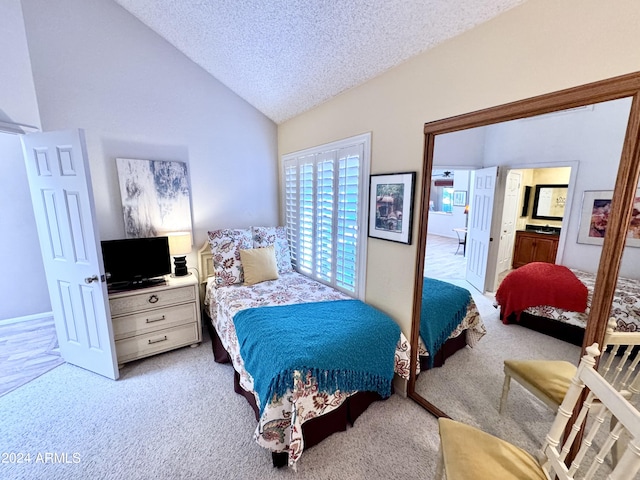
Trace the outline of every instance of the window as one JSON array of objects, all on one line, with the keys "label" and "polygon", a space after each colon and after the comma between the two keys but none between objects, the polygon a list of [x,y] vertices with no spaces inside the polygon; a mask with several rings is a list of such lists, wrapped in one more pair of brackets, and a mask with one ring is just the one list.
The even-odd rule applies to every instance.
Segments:
[{"label": "window", "polygon": [[369,175],[370,133],[283,156],[283,211],[294,267],[300,272],[359,298],[364,298],[364,275],[366,244],[367,196],[366,180]]},{"label": "window", "polygon": [[434,212],[449,213],[453,213],[453,202],[454,182],[450,172],[446,172],[446,178],[440,179],[435,177],[432,181],[432,184],[430,196],[429,209]]}]

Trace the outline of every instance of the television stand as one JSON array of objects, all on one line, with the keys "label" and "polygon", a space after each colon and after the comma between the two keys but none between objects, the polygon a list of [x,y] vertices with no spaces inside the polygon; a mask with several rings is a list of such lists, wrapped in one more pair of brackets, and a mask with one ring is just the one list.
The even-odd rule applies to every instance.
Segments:
[{"label": "television stand", "polygon": [[124,363],[189,345],[195,347],[202,341],[198,282],[194,275],[172,278],[168,277],[161,279],[162,284],[153,286],[146,285],[121,291],[109,291],[109,304],[112,320],[118,364],[122,367]]}]

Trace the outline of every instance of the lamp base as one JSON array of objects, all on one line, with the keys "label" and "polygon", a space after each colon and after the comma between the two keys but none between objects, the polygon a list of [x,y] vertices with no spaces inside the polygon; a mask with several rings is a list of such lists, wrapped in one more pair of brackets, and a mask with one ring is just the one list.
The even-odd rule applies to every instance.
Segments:
[{"label": "lamp base", "polygon": [[177,277],[184,276],[188,274],[189,273],[186,266],[186,256],[181,256],[179,257],[174,257],[174,276]]}]

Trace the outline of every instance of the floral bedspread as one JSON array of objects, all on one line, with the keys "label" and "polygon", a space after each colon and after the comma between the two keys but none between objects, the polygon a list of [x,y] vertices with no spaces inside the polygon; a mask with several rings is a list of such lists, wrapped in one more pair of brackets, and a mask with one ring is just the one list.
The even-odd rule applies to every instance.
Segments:
[{"label": "floral bedspread", "polygon": [[[640,331],[640,281],[626,278],[620,277],[615,291],[612,306],[611,315],[616,321],[617,325],[616,330],[633,332]],[[574,269],[570,269],[587,287],[588,291],[587,308],[585,312],[577,312],[560,309],[549,306],[538,306],[529,308],[524,311],[530,314],[563,322],[580,327],[585,329],[590,309],[595,284],[596,274],[586,272]]]},{"label": "floral bedspread", "polygon": [[[278,280],[268,281],[251,286],[238,284],[215,289],[211,278],[207,284],[205,302],[217,333],[224,347],[228,351],[235,369],[240,377],[240,384],[246,391],[253,392],[259,406],[260,400],[253,389],[253,378],[245,369],[232,319],[237,312],[244,309],[265,306],[284,305],[332,300],[344,300],[352,297],[295,272],[281,274]],[[318,390],[316,379],[308,372],[297,371],[294,376],[294,388],[289,394],[273,400],[265,408],[253,437],[261,446],[275,452],[289,452],[289,465],[294,465],[303,451],[302,423],[328,413],[337,408],[354,392],[336,392],[332,394]],[[453,334],[452,338],[467,331],[467,343],[473,346],[485,332],[483,325],[473,300],[469,307],[469,313]],[[396,349],[395,360],[395,372],[405,379],[409,378],[410,345],[408,339],[401,333]],[[421,341],[420,355],[428,354]]]}]

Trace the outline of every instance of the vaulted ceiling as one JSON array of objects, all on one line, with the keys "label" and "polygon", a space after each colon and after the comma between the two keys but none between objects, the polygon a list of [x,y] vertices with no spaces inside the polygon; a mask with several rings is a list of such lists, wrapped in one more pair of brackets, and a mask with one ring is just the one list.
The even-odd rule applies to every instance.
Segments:
[{"label": "vaulted ceiling", "polygon": [[114,0],[220,81],[275,122],[280,123],[316,106],[349,89],[354,87],[447,40],[520,4],[523,0],[181,0]]}]

